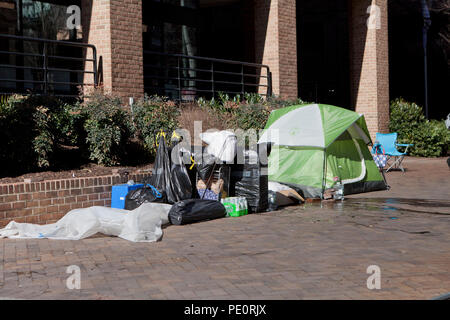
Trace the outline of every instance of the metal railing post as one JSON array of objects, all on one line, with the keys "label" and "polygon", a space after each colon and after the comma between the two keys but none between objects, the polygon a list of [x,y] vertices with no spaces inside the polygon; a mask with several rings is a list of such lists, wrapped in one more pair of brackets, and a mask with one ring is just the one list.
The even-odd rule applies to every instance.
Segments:
[{"label": "metal railing post", "polygon": [[267,68],[267,80],[268,84],[267,91],[267,97],[271,97],[273,95],[272,88],[272,73],[271,73],[269,68]]},{"label": "metal railing post", "polygon": [[215,91],[214,74],[214,63],[215,62],[211,61],[211,89],[212,97],[213,99],[215,95]]},{"label": "metal railing post", "polygon": [[[98,78],[97,61],[97,54],[96,47],[92,47],[93,64],[94,78],[94,87],[97,87],[99,83],[98,82]],[[88,47],[86,50],[87,53],[88,49]]]},{"label": "metal railing post", "polygon": [[180,57],[177,57],[177,67],[178,85],[179,98],[180,102],[182,100],[181,91],[181,84],[180,67]]},{"label": "metal railing post", "polygon": [[43,47],[43,62],[44,80],[44,94],[47,94],[48,92],[48,62],[47,47],[47,43],[44,42]]},{"label": "metal railing post", "polygon": [[245,65],[241,64],[241,92],[243,97],[245,89],[244,80],[244,66]]}]

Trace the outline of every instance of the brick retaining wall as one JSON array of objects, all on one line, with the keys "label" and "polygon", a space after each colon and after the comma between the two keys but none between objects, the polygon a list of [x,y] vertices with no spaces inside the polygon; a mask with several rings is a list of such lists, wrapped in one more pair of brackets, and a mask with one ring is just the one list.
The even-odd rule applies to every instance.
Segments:
[{"label": "brick retaining wall", "polygon": [[[110,206],[111,202],[111,189],[112,185],[123,183],[124,178],[117,174],[108,176],[94,177],[86,177],[43,181],[41,182],[0,184],[0,228],[3,227],[11,221],[44,224],[52,223],[58,220],[68,212],[73,209],[94,206]],[[140,181],[145,177],[150,175],[146,173],[131,174],[126,178],[136,181]]]}]

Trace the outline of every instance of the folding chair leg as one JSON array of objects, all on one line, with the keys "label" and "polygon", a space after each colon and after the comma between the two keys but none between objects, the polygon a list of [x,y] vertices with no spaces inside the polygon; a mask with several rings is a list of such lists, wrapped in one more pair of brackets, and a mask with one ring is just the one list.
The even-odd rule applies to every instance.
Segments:
[{"label": "folding chair leg", "polygon": [[402,164],[404,157],[405,156],[397,156],[396,155],[395,160],[394,164],[393,164],[396,169],[400,169],[403,172],[405,172],[403,167]]},{"label": "folding chair leg", "polygon": [[404,156],[400,156],[402,157],[398,157],[398,167],[403,171],[401,172],[405,172],[404,167],[403,169],[402,163],[404,159]]},{"label": "folding chair leg", "polygon": [[386,186],[386,189],[389,190],[392,188],[388,185],[385,175],[384,171],[381,167],[380,170],[380,171],[382,175],[382,177]]},{"label": "folding chair leg", "polygon": [[[386,169],[386,173],[387,172],[393,168],[395,169],[399,169],[403,172],[405,172],[404,167],[403,169],[402,163],[404,159],[404,156],[394,156],[394,162]],[[389,159],[391,159],[390,157]]]},{"label": "folding chair leg", "polygon": [[389,170],[390,170],[394,167],[395,163],[395,161],[391,164],[389,164],[389,161],[393,158],[389,156],[387,160],[387,165],[389,165],[389,167],[387,168],[385,172],[389,172]]}]

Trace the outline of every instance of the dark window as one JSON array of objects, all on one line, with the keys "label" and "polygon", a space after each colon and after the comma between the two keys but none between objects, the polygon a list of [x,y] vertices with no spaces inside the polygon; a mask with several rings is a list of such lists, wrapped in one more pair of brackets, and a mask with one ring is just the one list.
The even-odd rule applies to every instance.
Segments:
[{"label": "dark window", "polygon": [[298,69],[298,88],[300,98],[307,101],[330,104],[348,108],[350,104],[350,96],[349,55],[348,4],[347,0],[327,0],[319,1],[306,0],[297,2],[297,47]]},{"label": "dark window", "polygon": [[[67,21],[71,14],[67,12],[68,6],[75,5],[81,8],[81,0],[59,1],[7,0],[0,0],[0,33],[35,38],[40,38],[53,40],[82,42],[82,28],[68,29]],[[6,40],[2,39],[0,43],[0,50],[7,53],[0,53],[0,64],[13,66],[26,67],[22,68],[0,67],[0,79],[15,80],[20,81],[0,81],[0,92],[25,92],[30,91],[39,92],[43,91],[43,85],[38,81],[43,81],[44,77],[43,71],[36,68],[42,68],[44,61],[43,57],[39,56],[43,54],[44,47],[42,42],[26,41],[10,39]],[[83,77],[82,73],[62,71],[52,71],[48,73],[47,80],[54,83],[48,88],[50,92],[77,94],[77,89],[75,85],[61,84],[61,82],[70,83],[81,83]],[[46,52],[51,56],[59,56],[77,58],[83,58],[82,48],[70,47],[58,44],[48,44]],[[74,60],[70,61],[54,58],[48,58],[48,67],[53,68],[77,70],[83,70],[82,62]],[[24,56],[11,54],[11,52],[24,53],[29,54]]]}]

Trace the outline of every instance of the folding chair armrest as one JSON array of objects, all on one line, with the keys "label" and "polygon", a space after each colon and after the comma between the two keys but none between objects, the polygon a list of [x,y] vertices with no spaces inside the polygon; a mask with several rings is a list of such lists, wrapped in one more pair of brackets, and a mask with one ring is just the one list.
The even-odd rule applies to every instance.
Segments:
[{"label": "folding chair armrest", "polygon": [[397,147],[405,147],[405,149],[404,153],[406,154],[408,150],[409,147],[414,145],[412,144],[396,144]]}]

